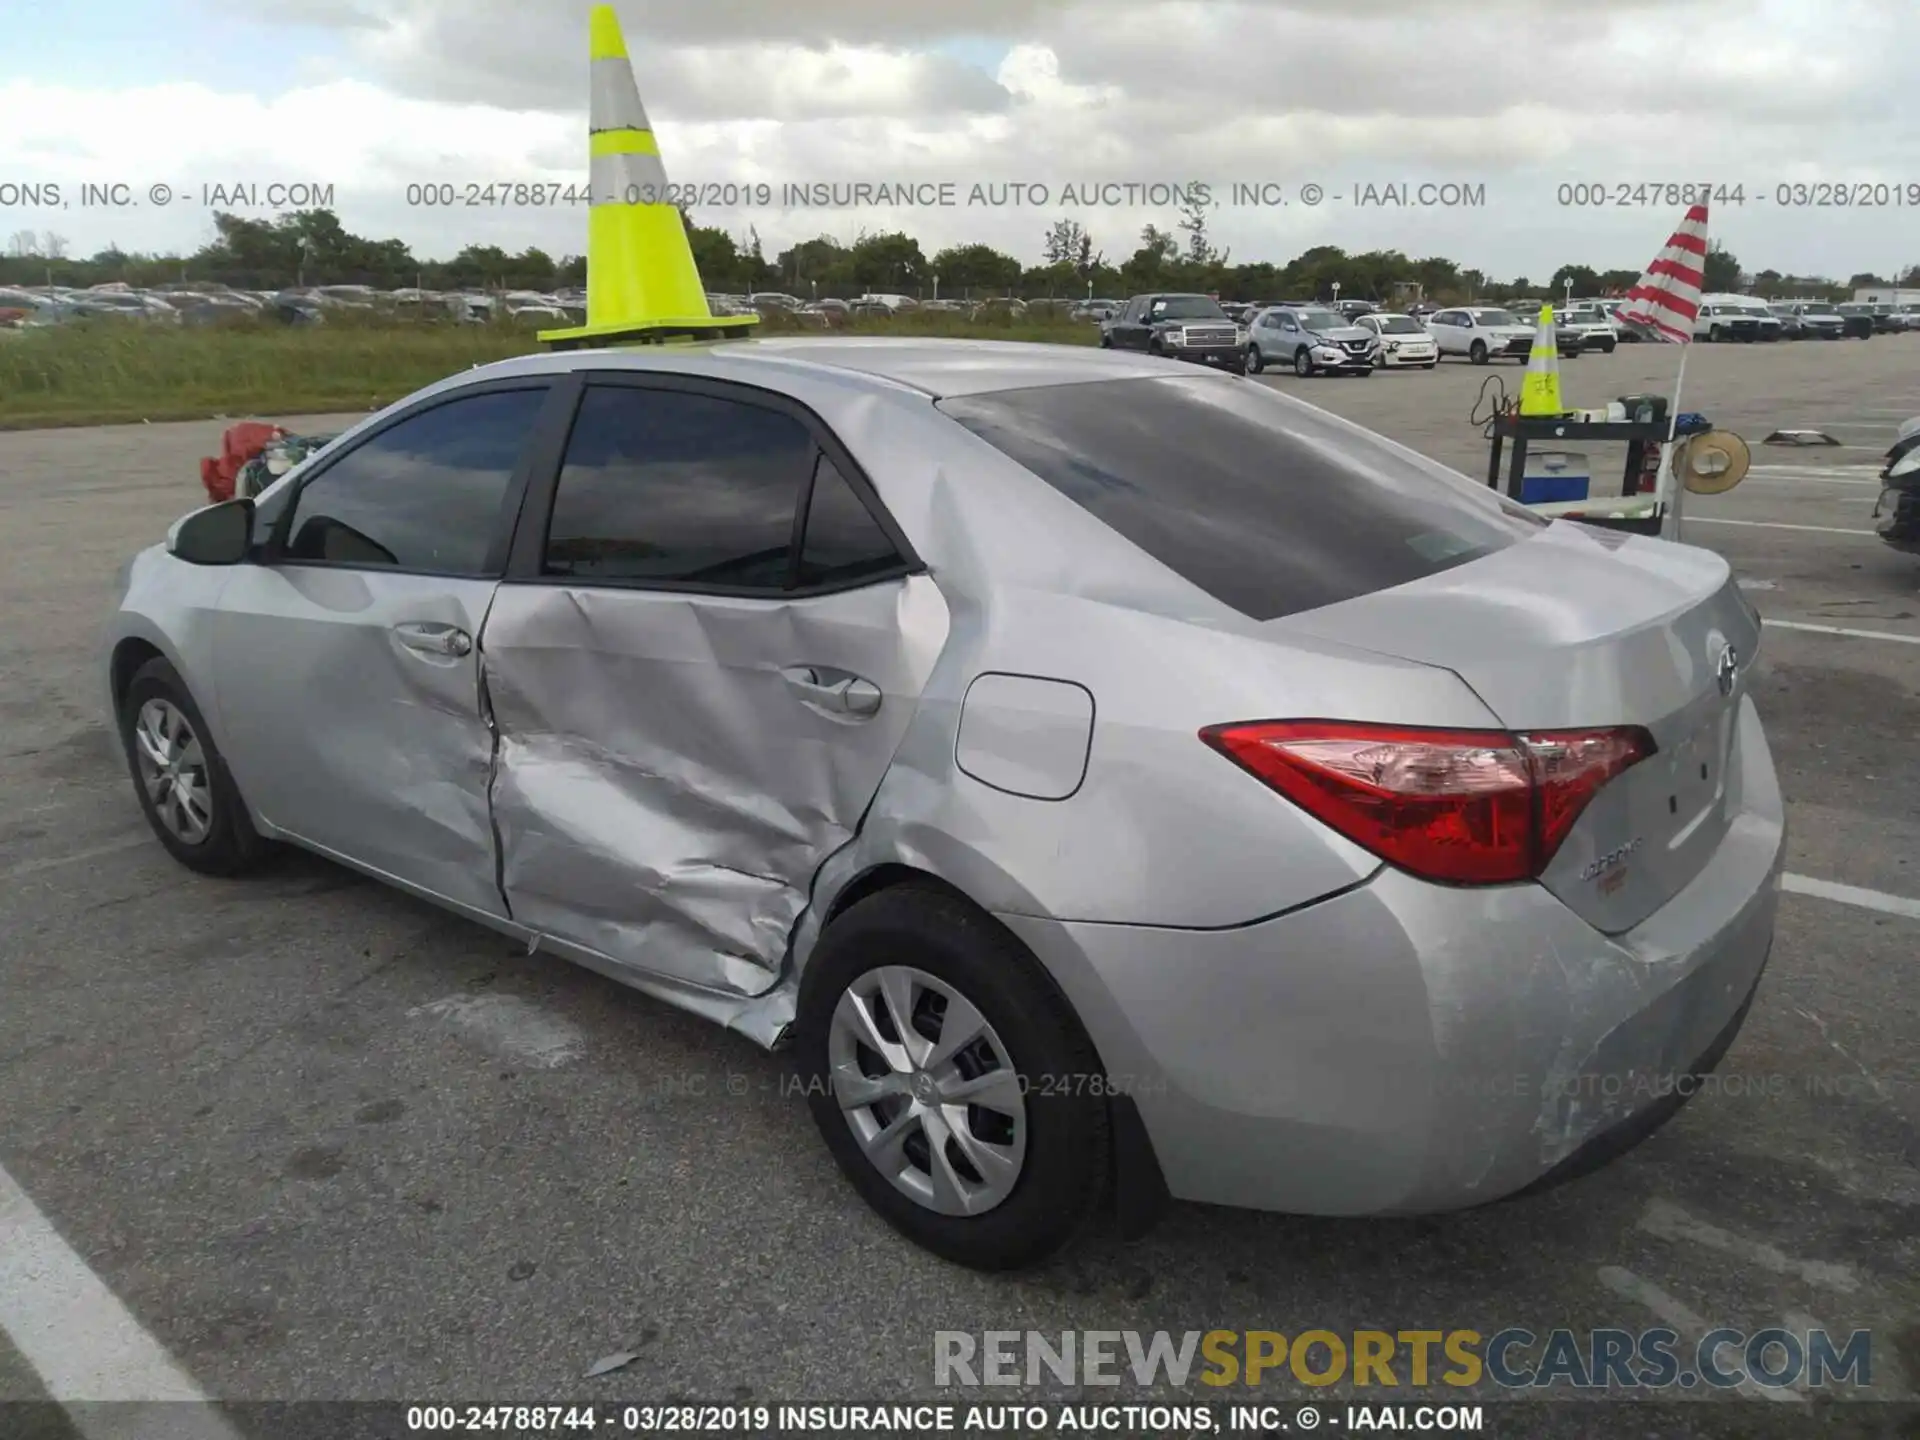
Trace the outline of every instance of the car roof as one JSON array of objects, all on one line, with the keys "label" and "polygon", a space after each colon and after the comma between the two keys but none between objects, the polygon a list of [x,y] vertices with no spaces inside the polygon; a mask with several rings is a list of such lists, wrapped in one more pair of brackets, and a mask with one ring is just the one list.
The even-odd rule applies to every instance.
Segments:
[{"label": "car roof", "polygon": [[1078,345],[923,337],[834,336],[830,337],[787,337],[537,353],[458,373],[442,384],[534,374],[560,374],[582,369],[662,372],[778,387],[782,376],[833,376],[878,390],[905,388],[936,398],[1054,385],[1166,375],[1169,363],[1135,352]]}]

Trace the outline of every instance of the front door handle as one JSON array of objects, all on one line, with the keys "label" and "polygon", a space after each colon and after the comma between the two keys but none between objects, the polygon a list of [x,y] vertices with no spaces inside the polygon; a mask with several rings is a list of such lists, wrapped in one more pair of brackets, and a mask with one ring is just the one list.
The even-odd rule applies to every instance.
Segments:
[{"label": "front door handle", "polygon": [[837,715],[866,718],[876,714],[881,707],[883,696],[879,688],[863,677],[818,666],[793,666],[782,670],[783,677],[807,705],[818,710]]},{"label": "front door handle", "polygon": [[403,646],[418,653],[439,657],[462,658],[472,651],[472,637],[462,629],[450,625],[428,622],[407,622],[394,626],[394,633]]}]

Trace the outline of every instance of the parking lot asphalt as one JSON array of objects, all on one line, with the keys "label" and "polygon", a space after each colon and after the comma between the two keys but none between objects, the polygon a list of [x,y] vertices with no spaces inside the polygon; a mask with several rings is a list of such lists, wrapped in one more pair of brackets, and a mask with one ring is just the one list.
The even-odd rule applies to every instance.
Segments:
[{"label": "parking lot asphalt", "polygon": [[[885,1400],[932,1395],[935,1330],[1324,1330],[1786,1327],[1873,1331],[1873,1394],[1910,1400],[1920,1381],[1920,918],[1820,892],[1784,895],[1774,956],[1750,1019],[1712,1088],[1639,1149],[1594,1176],[1533,1199],[1434,1220],[1326,1221],[1183,1206],[1140,1242],[1096,1235],[1039,1273],[994,1278],[951,1267],[897,1239],[838,1177],[779,1056],[316,859],[293,856],[264,878],[222,883],[180,869],[147,833],[106,722],[96,641],[119,564],[202,498],[196,471],[225,422],[0,434],[0,781],[0,1165],[145,1331],[209,1394],[230,1399]],[[1730,495],[1689,500],[1689,539],[1726,555],[1770,623],[1766,630],[1756,690],[1790,806],[1790,872],[1815,882],[1920,900],[1920,558],[1896,554],[1869,534],[1874,459],[1920,402],[1920,335],[1857,343],[1697,348],[1682,403],[1754,442],[1755,473]],[[1268,381],[1479,476],[1487,451],[1468,413],[1489,375],[1517,393],[1521,369],[1450,362],[1436,372]],[[1644,1433],[1806,1420],[1857,1430],[1891,1422],[1875,1404],[1729,1394]],[[1569,404],[1668,388],[1678,352],[1648,345],[1562,363]],[[1536,1402],[1517,1434],[1594,1433],[1589,1409]],[[1851,448],[1786,450],[1756,443],[1776,427],[1830,429]],[[39,1381],[0,1337],[0,1400],[30,1397]],[[582,1378],[597,1359],[633,1354],[615,1374]],[[350,416],[284,422],[333,429]]]}]

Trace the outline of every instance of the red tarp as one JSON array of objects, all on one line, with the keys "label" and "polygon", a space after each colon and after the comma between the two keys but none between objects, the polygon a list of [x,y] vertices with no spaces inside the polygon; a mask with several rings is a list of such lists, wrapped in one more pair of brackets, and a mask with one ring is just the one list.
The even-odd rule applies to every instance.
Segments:
[{"label": "red tarp", "polygon": [[230,427],[222,436],[221,456],[202,458],[201,477],[211,502],[217,503],[234,498],[236,481],[241,469],[271,442],[285,436],[287,432],[276,426],[260,422],[243,422]]}]

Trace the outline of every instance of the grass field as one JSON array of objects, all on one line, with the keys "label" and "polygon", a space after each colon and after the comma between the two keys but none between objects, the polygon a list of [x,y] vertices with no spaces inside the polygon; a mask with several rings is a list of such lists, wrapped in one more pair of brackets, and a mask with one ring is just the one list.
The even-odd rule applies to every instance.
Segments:
[{"label": "grass field", "polygon": [[[190,326],[104,319],[32,330],[0,331],[0,428],[9,429],[377,409],[455,371],[540,349],[536,328],[508,322],[488,326],[336,314],[320,327],[292,328],[266,321]],[[929,316],[863,319],[835,333],[950,336],[1082,344],[1097,343],[1097,326],[1068,322]],[[760,334],[819,333],[775,320],[762,322]]]}]

